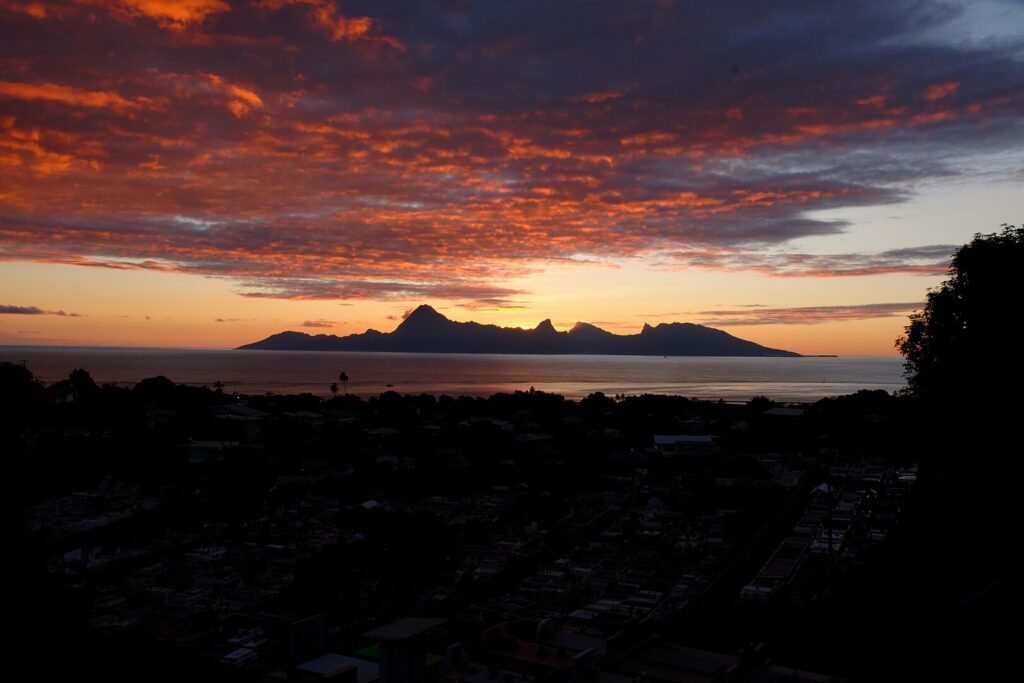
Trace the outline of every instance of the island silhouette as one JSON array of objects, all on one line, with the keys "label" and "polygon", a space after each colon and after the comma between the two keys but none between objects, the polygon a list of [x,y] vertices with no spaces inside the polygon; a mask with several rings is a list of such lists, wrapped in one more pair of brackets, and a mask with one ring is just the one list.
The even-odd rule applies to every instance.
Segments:
[{"label": "island silhouette", "polygon": [[721,330],[693,323],[664,323],[653,326],[645,323],[639,334],[617,335],[585,322],[578,322],[567,332],[558,332],[548,318],[532,329],[510,328],[472,322],[452,321],[425,303],[415,309],[390,333],[370,329],[363,333],[341,336],[320,334],[314,335],[292,331],[278,333],[259,341],[241,346],[238,350],[285,350],[440,353],[544,354],[550,355],[565,354],[779,357],[801,357],[799,353],[766,347],[731,335]]}]

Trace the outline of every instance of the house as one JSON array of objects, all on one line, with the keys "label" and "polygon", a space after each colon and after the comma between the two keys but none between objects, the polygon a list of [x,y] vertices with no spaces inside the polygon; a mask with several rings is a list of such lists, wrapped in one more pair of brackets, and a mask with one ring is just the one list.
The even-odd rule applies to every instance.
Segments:
[{"label": "house", "polygon": [[711,435],[654,435],[653,440],[655,449],[663,455],[692,456],[708,456],[716,454],[720,450],[715,442],[715,437]]}]

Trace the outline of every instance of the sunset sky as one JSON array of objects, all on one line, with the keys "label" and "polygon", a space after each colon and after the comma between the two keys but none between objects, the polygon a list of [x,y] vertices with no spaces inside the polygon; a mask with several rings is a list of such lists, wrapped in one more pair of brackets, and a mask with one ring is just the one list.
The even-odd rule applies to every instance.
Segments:
[{"label": "sunset sky", "polygon": [[951,252],[973,235],[1024,219],[1024,3],[1014,0],[956,2],[813,0],[772,2],[369,0],[0,0],[0,344],[232,347],[287,329],[333,334],[392,329],[406,310],[427,302],[453,319],[532,327],[547,317],[561,330],[582,319],[621,334],[671,320],[706,323],[762,344],[806,353],[891,354],[908,315],[943,278]]}]

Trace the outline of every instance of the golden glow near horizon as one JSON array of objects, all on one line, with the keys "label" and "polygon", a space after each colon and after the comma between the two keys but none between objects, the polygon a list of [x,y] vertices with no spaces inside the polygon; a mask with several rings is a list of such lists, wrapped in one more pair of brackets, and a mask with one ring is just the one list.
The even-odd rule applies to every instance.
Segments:
[{"label": "golden glow near horizon", "polygon": [[[508,10],[499,3],[459,6],[408,3],[399,8],[315,1],[2,0],[0,4],[0,344],[231,348],[287,329],[339,335],[396,327],[404,311],[426,302],[453,319],[529,328],[549,317],[559,330],[585,320],[621,335],[664,322],[701,322],[768,346],[812,354],[890,355],[911,311],[940,280],[955,246],[1022,217],[1024,70],[1015,34],[991,28],[1024,23],[1024,9],[983,0],[941,20],[915,4],[885,3],[730,14],[729,8],[644,0],[599,11],[571,1]],[[714,45],[697,39],[712,27]]]},{"label": "golden glow near horizon", "polygon": [[[569,330],[577,321],[590,322],[617,334],[637,334],[645,323],[688,322],[706,323],[757,343],[807,354],[894,355],[892,342],[905,325],[906,311],[854,311],[852,320],[832,321],[835,296],[843,296],[841,279],[826,280],[813,298],[800,297],[808,282],[746,274],[656,272],[574,266],[569,271],[550,269],[536,278],[535,288],[551,287],[549,295],[538,294],[536,302],[505,308],[497,306],[471,308],[440,302],[359,300],[355,301],[256,299],[239,296],[232,281],[177,273],[128,272],[44,264],[9,264],[0,270],[0,289],[8,293],[30,286],[43,313],[0,316],[0,344],[215,348],[232,348],[285,330],[342,335],[376,329],[388,332],[399,324],[403,313],[421,303],[430,303],[449,318],[530,329],[548,317],[559,331]],[[902,280],[900,289],[914,291],[925,278],[905,276],[871,280],[885,291],[892,291],[892,280]],[[761,303],[753,307],[745,296],[751,289],[762,291]],[[767,309],[776,323],[756,319]],[[644,297],[648,291],[662,291],[662,298]],[[788,306],[795,296],[807,305]]]}]

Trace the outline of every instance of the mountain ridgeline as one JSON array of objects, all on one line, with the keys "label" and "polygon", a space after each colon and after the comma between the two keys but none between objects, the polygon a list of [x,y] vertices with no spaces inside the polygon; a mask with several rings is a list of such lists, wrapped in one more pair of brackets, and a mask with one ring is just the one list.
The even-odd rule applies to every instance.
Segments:
[{"label": "mountain ridgeline", "polygon": [[588,323],[578,323],[568,332],[557,332],[549,319],[532,329],[508,328],[471,322],[458,322],[450,320],[428,305],[420,305],[391,334],[372,330],[342,337],[321,334],[313,335],[291,331],[279,333],[260,341],[238,347],[242,350],[273,350],[452,353],[535,354],[591,354],[624,355],[783,357],[799,357],[798,353],[769,348],[733,336],[721,330],[690,323],[670,323],[653,326],[645,324],[640,334],[616,335]]}]

